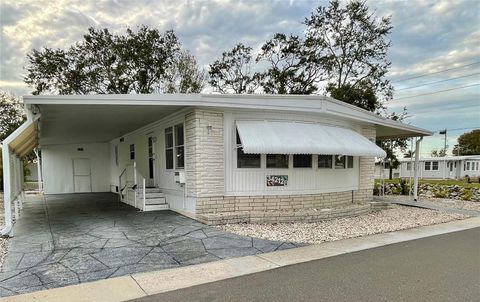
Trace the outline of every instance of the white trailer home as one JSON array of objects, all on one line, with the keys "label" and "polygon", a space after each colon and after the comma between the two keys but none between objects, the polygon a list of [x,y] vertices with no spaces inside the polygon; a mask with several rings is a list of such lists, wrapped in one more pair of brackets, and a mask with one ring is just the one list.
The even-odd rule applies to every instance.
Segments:
[{"label": "white trailer home", "polygon": [[[429,179],[458,179],[468,177],[480,177],[480,155],[473,155],[469,156],[453,156],[441,157],[419,158],[419,177]],[[400,177],[413,177],[413,164],[412,159],[405,158],[400,160],[401,163],[400,168]]]},{"label": "white trailer home", "polygon": [[[211,224],[244,221],[278,221],[284,219],[305,219],[319,216],[356,214],[368,210],[372,195],[375,157],[382,157],[386,153],[375,144],[375,138],[420,137],[431,135],[429,131],[383,118],[354,106],[323,96],[172,94],[168,95],[85,95],[63,96],[25,96],[24,100],[28,113],[28,121],[4,142],[4,158],[14,163],[26,152],[38,144],[42,154],[42,171],[45,194],[97,192],[111,192],[117,194],[122,201],[144,211],[170,209]],[[21,194],[18,166],[5,165],[6,199],[12,200]]]}]

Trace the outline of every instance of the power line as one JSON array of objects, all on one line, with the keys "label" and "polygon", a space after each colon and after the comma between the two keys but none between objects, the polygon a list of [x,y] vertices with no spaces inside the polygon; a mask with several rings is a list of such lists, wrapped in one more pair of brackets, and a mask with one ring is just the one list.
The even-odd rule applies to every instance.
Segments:
[{"label": "power line", "polygon": [[400,91],[410,89],[416,88],[424,86],[431,85],[444,82],[450,81],[463,78],[469,77],[477,75],[480,75],[480,73],[473,73],[475,74],[471,74],[463,76],[456,77],[454,78],[446,79],[438,81],[427,83],[415,86],[408,87],[399,89],[396,89],[396,91]]},{"label": "power line", "polygon": [[398,100],[412,98],[422,96],[435,94],[439,93],[444,92],[461,89],[467,88],[480,85],[479,83],[474,84],[458,87],[448,89],[444,90],[436,91],[428,93],[421,94],[410,96],[402,97],[394,99],[394,100]]},{"label": "power line", "polygon": [[430,75],[441,73],[449,71],[466,67],[478,64],[480,64],[480,62],[475,62],[473,63],[457,67],[446,69],[435,72],[423,74],[417,76],[406,78],[391,82],[392,84],[418,78],[423,77]]}]

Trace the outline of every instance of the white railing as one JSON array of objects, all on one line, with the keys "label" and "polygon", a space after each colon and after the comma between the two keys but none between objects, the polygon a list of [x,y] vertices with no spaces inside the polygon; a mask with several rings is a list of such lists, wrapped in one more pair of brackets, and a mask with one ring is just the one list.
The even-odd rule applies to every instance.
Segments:
[{"label": "white railing", "polygon": [[[141,209],[141,210],[145,210],[146,189],[146,180],[144,176],[139,172],[136,166],[136,162],[134,162],[134,181],[136,185],[135,203],[135,207]],[[138,195],[140,195],[141,200],[140,201],[140,205],[138,205],[137,200]]]}]

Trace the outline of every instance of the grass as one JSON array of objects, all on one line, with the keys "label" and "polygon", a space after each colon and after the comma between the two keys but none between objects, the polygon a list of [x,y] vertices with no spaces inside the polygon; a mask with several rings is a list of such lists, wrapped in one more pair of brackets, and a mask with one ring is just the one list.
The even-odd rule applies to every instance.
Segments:
[{"label": "grass", "polygon": [[[476,188],[480,189],[480,184],[477,179],[473,179],[472,181],[477,181],[476,183],[469,183],[465,180],[443,179],[419,179],[419,183],[421,184],[440,185],[445,185],[449,186],[452,185],[456,185],[461,186],[467,188]],[[385,183],[399,183],[400,179],[398,178],[394,178],[396,179],[388,180],[390,179],[384,179]],[[376,178],[375,183],[381,183],[381,179],[377,179]],[[407,181],[408,183],[408,178]]]}]

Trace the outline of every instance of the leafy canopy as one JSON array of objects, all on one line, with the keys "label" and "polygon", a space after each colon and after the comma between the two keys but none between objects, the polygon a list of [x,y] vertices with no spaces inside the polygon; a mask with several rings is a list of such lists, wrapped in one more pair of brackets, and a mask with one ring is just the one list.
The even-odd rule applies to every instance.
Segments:
[{"label": "leafy canopy", "polygon": [[26,117],[20,99],[9,93],[4,91],[0,91],[0,141],[2,141],[10,135],[14,131],[25,121]]},{"label": "leafy canopy", "polygon": [[28,56],[27,76],[24,81],[34,89],[33,94],[53,93],[64,94],[118,94],[168,92],[198,92],[203,88],[205,81],[204,72],[198,67],[195,59],[188,53],[180,50],[180,43],[173,31],[167,31],[162,34],[158,30],[142,26],[136,32],[128,27],[124,35],[114,35],[107,29],[100,29],[90,28],[82,41],[73,45],[66,50],[46,48],[40,50],[34,50]]},{"label": "leafy canopy", "polygon": [[458,143],[454,146],[453,153],[455,155],[480,155],[480,129],[477,129],[460,135],[458,139]]}]

